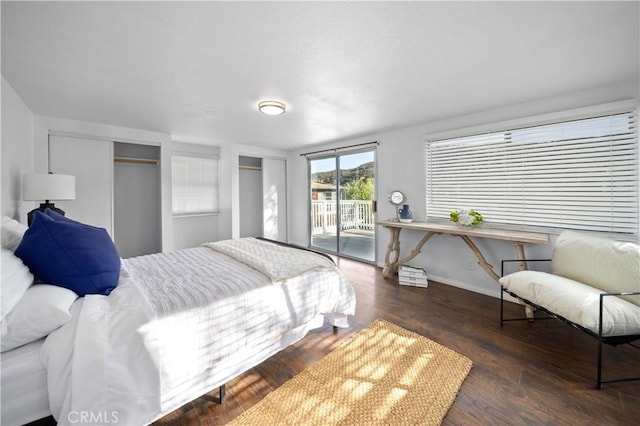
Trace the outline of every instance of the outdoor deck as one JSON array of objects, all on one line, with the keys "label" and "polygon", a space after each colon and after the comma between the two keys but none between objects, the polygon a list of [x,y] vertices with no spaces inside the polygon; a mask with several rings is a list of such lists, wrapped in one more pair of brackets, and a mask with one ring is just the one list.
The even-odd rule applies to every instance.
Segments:
[{"label": "outdoor deck", "polygon": [[[375,240],[374,231],[358,229],[342,230],[340,237],[340,246],[339,253],[367,261],[371,262],[375,261]],[[334,253],[338,252],[336,245],[336,233],[325,233],[312,235],[312,248],[316,248]]]}]

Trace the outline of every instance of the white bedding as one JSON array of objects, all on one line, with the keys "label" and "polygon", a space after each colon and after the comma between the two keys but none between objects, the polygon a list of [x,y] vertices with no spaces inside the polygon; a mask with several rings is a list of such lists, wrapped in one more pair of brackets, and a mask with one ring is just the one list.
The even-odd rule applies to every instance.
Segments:
[{"label": "white bedding", "polygon": [[46,371],[40,360],[40,352],[45,339],[43,338],[30,343],[0,354],[0,371],[2,394],[0,425],[21,425],[50,415],[46,383]]},{"label": "white bedding", "polygon": [[145,256],[124,261],[118,286],[109,296],[85,296],[83,303],[76,303],[73,320],[50,335],[43,348],[42,359],[48,370],[51,412],[61,425],[77,423],[76,413],[87,412],[86,423],[145,424],[221,384],[303,336],[312,325],[316,325],[320,314],[327,314],[330,319],[355,312],[355,292],[334,267],[310,271],[298,277],[275,283],[260,272],[206,246],[164,254]]},{"label": "white bedding", "polygon": [[253,238],[244,238],[240,239],[226,240],[203,244],[206,246],[220,252],[228,255],[246,264],[268,276],[272,281],[276,282],[295,277],[311,270],[334,267],[333,262],[328,258],[320,254],[305,250],[293,250],[289,247],[275,244],[266,241]]}]

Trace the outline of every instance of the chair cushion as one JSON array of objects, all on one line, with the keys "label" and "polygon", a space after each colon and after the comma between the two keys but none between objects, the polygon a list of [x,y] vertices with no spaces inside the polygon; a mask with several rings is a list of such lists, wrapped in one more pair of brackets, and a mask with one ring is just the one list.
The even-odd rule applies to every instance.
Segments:
[{"label": "chair cushion", "polygon": [[[521,271],[503,277],[499,280],[503,287],[519,296],[545,308],[550,311],[598,334],[599,295],[604,292],[571,279],[539,271]],[[640,307],[621,298],[613,296],[609,296],[604,299],[603,320],[603,336],[640,335]]]},{"label": "chair cushion", "polygon": [[[571,231],[564,231],[558,238],[554,248],[552,264],[552,273],[577,281],[604,291],[608,293],[627,292],[640,292],[640,245],[629,242],[618,241]],[[640,306],[640,296],[623,296],[627,300]]]}]

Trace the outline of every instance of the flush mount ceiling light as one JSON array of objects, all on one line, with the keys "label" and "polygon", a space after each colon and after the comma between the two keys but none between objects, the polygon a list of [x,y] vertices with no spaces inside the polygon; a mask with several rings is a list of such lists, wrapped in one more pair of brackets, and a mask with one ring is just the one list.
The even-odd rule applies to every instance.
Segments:
[{"label": "flush mount ceiling light", "polygon": [[268,100],[266,101],[262,101],[258,103],[258,107],[259,111],[265,114],[270,115],[280,115],[286,112],[286,105],[278,101]]}]

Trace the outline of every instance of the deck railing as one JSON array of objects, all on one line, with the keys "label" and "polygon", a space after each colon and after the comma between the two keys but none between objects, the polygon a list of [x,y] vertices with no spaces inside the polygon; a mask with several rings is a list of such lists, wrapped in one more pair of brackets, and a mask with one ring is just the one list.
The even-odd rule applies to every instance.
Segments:
[{"label": "deck railing", "polygon": [[[375,227],[374,216],[372,206],[373,202],[366,200],[340,200],[340,207],[341,213],[340,218],[341,230],[347,230],[352,229],[373,231]],[[312,203],[312,228],[313,234],[335,233],[337,224],[336,204],[336,200],[314,200]]]}]

